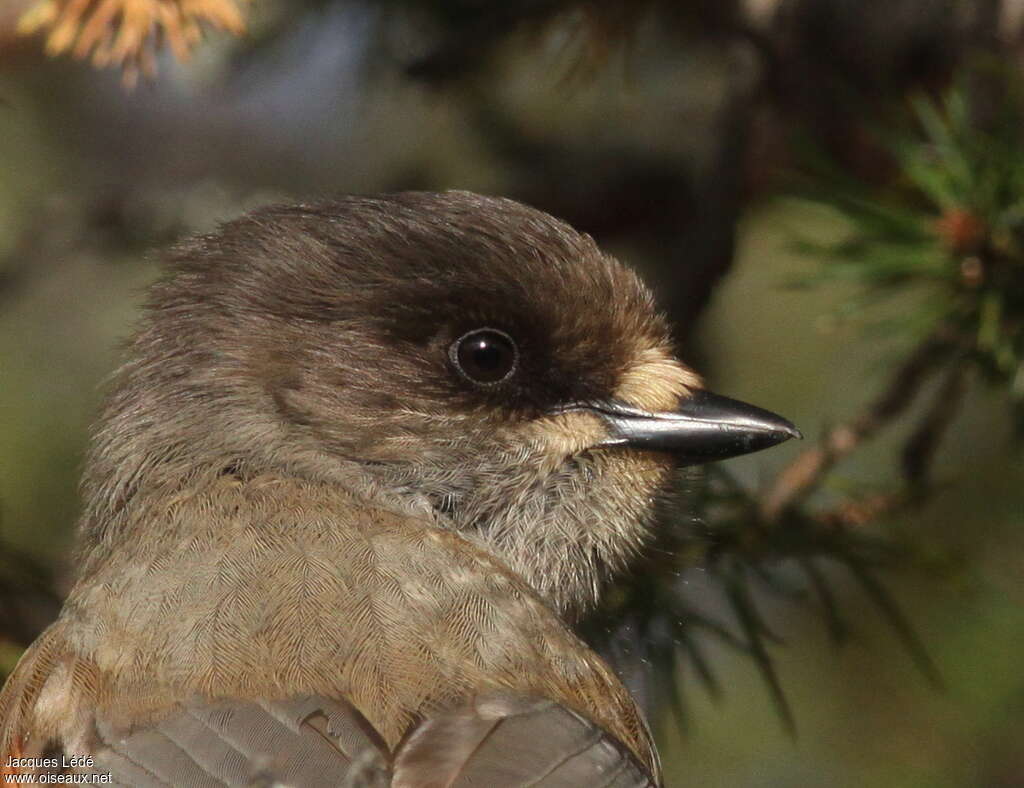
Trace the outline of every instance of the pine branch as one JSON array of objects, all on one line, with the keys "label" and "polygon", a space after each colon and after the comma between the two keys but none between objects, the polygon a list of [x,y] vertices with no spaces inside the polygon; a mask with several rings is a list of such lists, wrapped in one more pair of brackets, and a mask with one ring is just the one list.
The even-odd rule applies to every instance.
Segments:
[{"label": "pine branch", "polygon": [[834,466],[906,411],[922,388],[939,366],[957,347],[960,335],[952,325],[943,324],[925,339],[894,371],[879,396],[854,418],[828,430],[819,443],[803,452],[781,471],[760,499],[760,518],[766,522],[775,522],[785,510],[801,502],[814,492]]},{"label": "pine branch", "polygon": [[79,59],[90,58],[97,67],[115,66],[122,69],[126,84],[133,85],[140,73],[151,77],[156,71],[156,53],[166,42],[177,59],[185,62],[202,37],[205,26],[222,30],[238,37],[245,32],[245,22],[240,4],[246,0],[40,0],[19,19],[18,32],[24,35],[46,32],[46,52],[52,56],[68,53]]}]

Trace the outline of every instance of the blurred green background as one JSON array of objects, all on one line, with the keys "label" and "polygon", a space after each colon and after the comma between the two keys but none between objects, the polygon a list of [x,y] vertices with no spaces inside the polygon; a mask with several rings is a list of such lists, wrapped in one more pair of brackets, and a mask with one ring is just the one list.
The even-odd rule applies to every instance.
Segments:
[{"label": "blurred green background", "polygon": [[[716,390],[786,414],[802,428],[808,440],[729,464],[754,499],[797,454],[868,404],[914,345],[914,336],[891,328],[918,307],[920,292],[893,290],[864,307],[862,286],[840,279],[794,288],[830,264],[796,243],[810,238],[824,249],[858,233],[857,224],[826,199],[808,200],[793,188],[810,151],[823,152],[845,178],[879,194],[901,184],[901,160],[882,143],[887,129],[914,128],[909,96],[940,96],[978,62],[1014,73],[1020,60],[1020,3],[940,0],[586,3],[552,2],[259,2],[247,7],[249,34],[239,39],[212,35],[185,66],[162,54],[157,77],[126,92],[117,73],[43,55],[41,39],[15,37],[12,25],[25,0],[0,13],[0,546],[0,668],[8,671],[27,640],[48,620],[74,569],[71,551],[81,457],[104,377],[114,370],[160,248],[259,204],[357,191],[462,188],[517,197],[566,218],[646,274],[678,328],[680,346]],[[795,718],[797,735],[788,735],[752,661],[709,638],[706,652],[723,690],[718,702],[702,690],[685,660],[677,666],[688,709],[685,726],[658,703],[651,704],[670,784],[720,786],[1024,786],[1024,461],[1009,391],[1015,383],[976,374],[936,450],[928,490],[914,506],[852,526],[914,548],[904,566],[881,575],[937,664],[945,688],[933,688],[855,582],[823,565],[853,637],[837,648],[813,607],[759,594],[758,606],[784,641],[769,648]],[[862,491],[901,487],[899,452],[915,422],[897,419],[825,477],[806,506],[823,510]],[[982,75],[965,88],[984,127],[986,108],[1010,100]],[[698,565],[682,578],[690,593],[730,619]],[[1009,304],[1020,302],[1019,278],[1003,283]],[[904,205],[920,208],[919,196],[897,192]],[[817,180],[818,195],[838,181]]]}]

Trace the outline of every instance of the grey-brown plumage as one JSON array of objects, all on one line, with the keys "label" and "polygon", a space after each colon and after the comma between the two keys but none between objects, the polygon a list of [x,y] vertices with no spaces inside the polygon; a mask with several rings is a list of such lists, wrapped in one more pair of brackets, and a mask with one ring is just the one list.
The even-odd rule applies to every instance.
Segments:
[{"label": "grey-brown plumage", "polygon": [[597,601],[605,578],[625,567],[647,540],[654,506],[675,463],[754,450],[794,434],[783,420],[728,400],[701,400],[699,379],[671,353],[666,326],[639,280],[582,235],[544,214],[513,202],[462,193],[412,193],[260,210],[172,252],[103,413],[85,473],[79,578],[58,620],[27,653],[0,696],[0,753],[38,756],[46,752],[86,754],[124,784],[453,785],[656,785],[660,780],[658,760],[642,717],[618,679],[571,631],[570,622]]}]

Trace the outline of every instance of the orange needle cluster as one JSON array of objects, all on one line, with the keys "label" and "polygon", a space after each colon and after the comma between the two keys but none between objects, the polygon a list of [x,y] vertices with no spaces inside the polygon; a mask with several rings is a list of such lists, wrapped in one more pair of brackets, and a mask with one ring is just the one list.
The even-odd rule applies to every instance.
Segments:
[{"label": "orange needle cluster", "polygon": [[166,43],[179,60],[185,60],[202,36],[204,25],[241,36],[246,26],[239,3],[246,0],[40,0],[21,17],[18,29],[23,34],[45,31],[47,52],[54,56],[68,52],[80,59],[90,57],[98,67],[119,66],[124,70],[126,81],[133,84],[140,72],[151,76],[155,71],[155,52]]}]

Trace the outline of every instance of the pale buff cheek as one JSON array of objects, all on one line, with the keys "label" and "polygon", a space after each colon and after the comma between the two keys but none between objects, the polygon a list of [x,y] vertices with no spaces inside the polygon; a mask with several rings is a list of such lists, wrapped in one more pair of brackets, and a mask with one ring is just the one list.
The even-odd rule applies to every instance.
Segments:
[{"label": "pale buff cheek", "polygon": [[551,473],[561,467],[567,458],[578,454],[607,438],[607,429],[600,417],[594,414],[583,411],[575,411],[535,422],[529,428],[530,438],[544,448],[539,456],[550,466],[543,469]]},{"label": "pale buff cheek", "polygon": [[636,511],[648,514],[652,511],[657,497],[664,491],[671,478],[674,462],[668,455],[656,453],[627,451],[623,452],[608,452],[605,474],[623,494],[623,502],[629,500],[629,506]]},{"label": "pale buff cheek", "polygon": [[639,353],[634,364],[626,371],[614,393],[614,397],[634,407],[651,412],[676,410],[680,399],[701,386],[701,381],[698,375],[687,368],[661,348],[646,348]]}]

